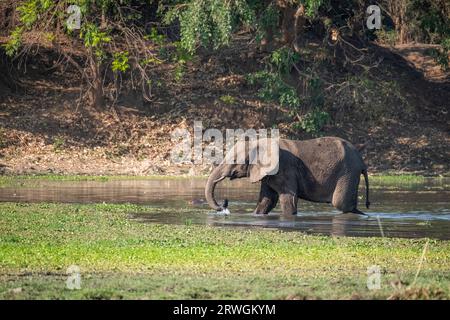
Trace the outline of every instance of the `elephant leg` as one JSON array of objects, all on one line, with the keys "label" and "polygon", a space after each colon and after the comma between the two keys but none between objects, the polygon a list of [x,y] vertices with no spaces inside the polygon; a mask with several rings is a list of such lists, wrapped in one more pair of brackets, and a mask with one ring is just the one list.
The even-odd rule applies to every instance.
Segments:
[{"label": "elephant leg", "polygon": [[296,194],[290,193],[283,193],[279,195],[280,202],[282,211],[284,215],[296,215],[297,213],[297,206],[298,198]]},{"label": "elephant leg", "polygon": [[275,207],[277,203],[279,198],[278,193],[271,188],[265,183],[263,182],[261,186],[260,194],[256,209],[255,208],[254,214],[267,214]]},{"label": "elephant leg", "polygon": [[361,211],[356,208],[355,208],[350,212],[353,213],[362,215],[367,216],[367,214]]},{"label": "elephant leg", "polygon": [[357,209],[357,201],[358,189],[360,177],[355,175],[354,177],[350,176],[342,176],[339,180],[334,191],[332,199],[332,205],[337,209],[344,213],[348,213],[365,214]]}]

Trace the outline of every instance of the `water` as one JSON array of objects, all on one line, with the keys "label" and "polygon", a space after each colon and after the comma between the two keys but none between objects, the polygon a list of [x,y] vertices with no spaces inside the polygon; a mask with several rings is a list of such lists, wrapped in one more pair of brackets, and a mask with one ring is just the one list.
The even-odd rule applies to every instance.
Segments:
[{"label": "water", "polygon": [[[168,212],[131,214],[128,218],[138,223],[191,224],[206,224],[220,227],[267,228],[339,236],[374,236],[420,238],[425,237],[443,239],[450,239],[450,179],[431,179],[419,184],[403,184],[371,185],[371,209],[364,209],[364,197],[359,200],[361,210],[367,213],[367,216],[340,213],[328,204],[318,204],[300,200],[298,216],[282,216],[278,207],[270,215],[252,215],[259,189],[259,184],[251,184],[244,179],[224,182],[216,191],[217,199],[230,199],[229,215],[208,212],[208,207],[204,200],[204,179],[115,180],[107,181],[49,181],[39,180],[28,182],[22,186],[0,188],[0,201],[23,202],[92,203],[133,203],[173,209]],[[360,194],[364,194],[362,187]]]}]

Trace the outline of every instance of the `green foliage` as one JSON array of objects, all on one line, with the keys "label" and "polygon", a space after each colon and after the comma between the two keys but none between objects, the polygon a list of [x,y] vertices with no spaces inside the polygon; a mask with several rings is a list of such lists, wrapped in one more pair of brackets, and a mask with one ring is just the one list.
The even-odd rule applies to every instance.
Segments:
[{"label": "green foliage", "polygon": [[285,74],[289,73],[292,69],[294,64],[298,62],[300,59],[300,57],[298,53],[286,47],[282,47],[282,48],[276,50],[272,53],[270,57],[270,61],[277,69],[279,73],[284,74]]},{"label": "green foliage", "polygon": [[62,150],[65,144],[65,138],[61,136],[58,136],[54,138],[53,145],[53,150],[56,152],[58,152]]},{"label": "green foliage", "polygon": [[318,78],[312,77],[314,78],[309,79],[307,83],[308,92],[305,98],[305,103],[309,110],[307,113],[301,116],[299,121],[293,125],[295,127],[300,128],[309,133],[315,136],[321,135],[319,134],[324,125],[326,125],[331,119],[330,115],[324,110],[325,106],[325,98],[323,92],[322,81]]},{"label": "green foliage", "polygon": [[2,45],[5,49],[7,56],[14,56],[18,52],[20,47],[22,44],[22,36],[24,31],[30,29],[35,23],[39,22],[39,16],[53,7],[54,4],[52,0],[28,0],[22,2],[16,9],[19,15],[19,20],[21,25],[16,27],[11,33],[9,38],[7,42]]},{"label": "green foliage", "polygon": [[26,27],[30,27],[37,19],[38,15],[38,1],[28,1],[17,7],[17,11],[19,12],[19,19]]},{"label": "green foliage", "polygon": [[305,131],[314,135],[317,135],[325,124],[327,124],[330,120],[330,115],[326,112],[318,109],[314,109],[314,110],[304,115],[300,121],[294,124],[294,127],[302,129]]},{"label": "green foliage", "polygon": [[141,66],[153,65],[157,65],[162,63],[162,61],[156,57],[155,56],[151,56],[141,60],[140,62]]},{"label": "green foliage", "polygon": [[269,57],[269,62],[266,66],[266,70],[254,73],[247,76],[247,80],[250,85],[257,85],[260,87],[258,91],[258,96],[264,100],[269,101],[277,101],[281,106],[289,108],[289,114],[293,120],[292,128],[301,129],[313,135],[319,135],[324,125],[330,121],[330,116],[327,112],[323,110],[325,102],[321,79],[313,77],[308,80],[306,84],[307,91],[301,98],[296,89],[284,81],[282,78],[291,72],[295,64],[299,62],[301,56],[288,47],[284,47],[274,51]]},{"label": "green foliage", "polygon": [[324,105],[325,99],[324,101],[323,88],[322,86],[323,84],[319,77],[314,77],[308,80],[308,89],[309,93],[308,100],[309,105],[313,108],[322,108]]},{"label": "green foliage", "polygon": [[176,49],[174,55],[172,55],[172,60],[178,63],[183,64],[184,64],[192,60],[193,59],[193,55],[190,51],[185,49],[185,48],[181,42],[175,42],[174,44]]},{"label": "green foliage", "polygon": [[448,55],[450,47],[450,16],[448,16],[449,5],[445,1],[425,0],[409,0],[407,8],[407,19],[406,24],[408,27],[410,33],[416,41],[440,44],[442,48],[429,50],[428,54],[440,65],[442,69],[447,70],[449,66]]},{"label": "green foliage", "polygon": [[433,48],[428,51],[428,53],[441,67],[444,71],[448,70],[449,68],[448,49],[442,48],[443,49],[439,49]]},{"label": "green foliage", "polygon": [[444,50],[449,51],[450,51],[450,36],[449,36],[445,38],[441,41],[441,44]]},{"label": "green foliage", "polygon": [[[173,42],[169,43],[165,35],[158,33],[157,29],[153,27],[148,35],[145,36],[145,39],[151,41],[159,47],[159,55],[163,60],[167,60],[171,62],[175,65],[173,72],[174,79],[178,82],[182,80],[187,68],[186,64],[193,59],[193,55],[194,53],[185,48],[182,42],[178,41]],[[145,59],[141,61],[141,65],[158,64],[162,63],[162,61],[154,56]]]},{"label": "green foliage", "polygon": [[187,66],[186,65],[187,63],[193,59],[193,53],[185,48],[181,42],[174,42],[175,50],[175,51],[171,56],[171,60],[175,63],[174,76],[175,80],[178,82],[182,80],[186,71]]},{"label": "green foliage", "polygon": [[19,13],[19,20],[26,28],[30,28],[38,19],[40,13],[44,12],[51,8],[54,4],[52,0],[29,0],[24,2],[16,8]]},{"label": "green foliage", "polygon": [[[8,140],[5,133],[5,129],[2,127],[0,127],[0,149],[6,147],[8,144]],[[0,185],[1,187],[1,183],[0,181]]]},{"label": "green foliage", "polygon": [[301,101],[297,94],[296,90],[292,87],[285,83],[279,74],[274,72],[266,71],[260,71],[252,74],[247,75],[247,82],[251,85],[256,85],[260,86],[258,93],[258,97],[259,97],[266,101],[277,101],[282,106],[292,109],[298,108],[301,103]]},{"label": "green foliage", "polygon": [[236,103],[236,98],[230,95],[223,95],[218,99],[225,104],[230,105],[232,105]]},{"label": "green foliage", "polygon": [[[255,0],[251,1],[249,1],[249,7],[254,11],[254,15],[256,18],[256,41],[259,42],[263,39],[267,37],[267,33],[270,29],[274,36],[278,36],[280,32],[279,27],[279,23],[281,16],[281,9],[277,6],[277,2],[273,1],[266,6],[260,1]],[[305,12],[306,16],[310,19],[314,19],[318,17],[319,8],[330,1],[324,0],[296,0],[292,1],[285,1],[297,6],[299,3],[303,3],[305,7]]]},{"label": "green foliage", "polygon": [[99,60],[104,60],[106,57],[105,51],[103,50],[103,46],[111,41],[111,37],[107,35],[107,33],[100,30],[96,24],[90,23],[86,23],[82,28],[80,34],[80,38],[83,39],[85,47],[89,49],[93,49],[96,55]]},{"label": "green foliage", "polygon": [[[17,11],[19,18],[19,25],[12,31],[8,40],[3,46],[10,57],[16,54],[22,44],[22,35],[30,30],[49,33],[48,41],[56,40],[53,28],[64,25],[67,16],[65,9],[70,3],[80,6],[83,18],[81,31],[77,40],[78,33],[67,30],[68,40],[85,46],[87,55],[96,55],[95,63],[109,65],[114,72],[125,72],[131,68],[130,59],[140,62],[138,66],[147,66],[159,64],[163,59],[174,64],[174,79],[179,82],[186,72],[187,64],[192,59],[196,49],[200,46],[216,49],[229,43],[233,33],[238,27],[247,26],[247,30],[254,31],[257,39],[262,39],[268,30],[276,36],[283,8],[278,1],[238,0],[167,0],[158,2],[158,19],[165,23],[179,22],[180,30],[180,42],[171,43],[155,26],[149,32],[142,27],[146,24],[145,18],[149,16],[143,7],[149,4],[149,0],[76,0],[72,1],[36,0],[18,0]],[[324,110],[323,94],[321,86],[315,87],[315,83],[306,83],[306,92],[300,97],[295,88],[284,81],[286,76],[291,73],[294,66],[300,59],[300,54],[286,47],[274,51],[266,60],[266,69],[248,77],[249,82],[259,86],[258,96],[265,100],[276,101],[281,105],[288,108],[294,119],[304,118],[305,123],[317,121],[315,128],[321,127],[323,117],[315,110]],[[430,0],[405,0],[408,4],[408,23],[425,33],[428,40],[442,44],[443,49],[429,52],[444,68],[448,68],[449,28],[448,18],[441,9],[440,1]],[[305,30],[309,28],[316,22],[320,22],[327,28],[334,25],[348,25],[349,29],[353,30],[348,20],[355,13],[350,13],[328,0],[293,0],[288,2],[294,7],[304,3],[307,18],[311,23],[306,23]],[[150,46],[144,55],[139,49],[135,50],[115,44],[116,41],[124,43],[124,35],[115,26],[125,21],[133,24],[126,27],[135,28],[137,34],[142,34],[144,40],[158,46],[159,54],[150,52],[156,46]],[[377,37],[386,43],[394,43],[396,36],[394,31],[388,29],[377,31]],[[349,0],[344,4],[354,4],[360,7],[360,2]],[[143,81],[150,83],[147,76],[142,76]],[[105,18],[107,22],[115,22],[103,24]]]},{"label": "green foliage", "polygon": [[129,62],[129,53],[126,51],[122,51],[124,52],[119,52],[114,54],[114,59],[112,63],[112,70],[117,72],[118,71],[123,72],[127,71],[130,67]]},{"label": "green foliage", "polygon": [[6,54],[11,57],[15,55],[18,51],[22,43],[22,39],[23,27],[16,27],[12,32],[8,40],[5,44],[2,45],[5,49]]},{"label": "green foliage", "polygon": [[253,19],[253,14],[245,0],[234,0],[230,1],[216,0],[205,1],[203,0],[191,0],[184,3],[184,6],[176,6],[165,13],[165,23],[172,23],[177,17],[180,23],[181,43],[182,47],[191,53],[195,51],[198,45],[210,47],[216,49],[223,45],[225,45],[229,42],[232,32],[239,22],[250,23]]},{"label": "green foliage", "polygon": [[216,48],[223,44],[227,44],[232,30],[231,21],[231,13],[227,4],[221,0],[211,1],[193,1],[188,10],[184,11],[180,18],[181,35],[182,39],[181,42],[182,46],[191,52],[193,52],[198,42],[203,45],[211,45]]},{"label": "green foliage", "polygon": [[441,40],[441,48],[437,49],[432,49],[430,50],[430,54],[434,59],[441,67],[443,70],[447,71],[449,68],[449,61],[448,54],[450,51],[450,36],[449,36]]},{"label": "green foliage", "polygon": [[392,29],[390,30],[388,30],[384,28],[381,29],[374,32],[377,38],[380,43],[385,44],[392,46],[394,46],[396,43],[397,39],[397,35],[396,31]]},{"label": "green foliage", "polygon": [[319,8],[324,2],[324,0],[304,0],[303,3],[304,1],[306,12],[305,10],[306,16],[308,16],[310,18],[315,18],[317,15]]},{"label": "green foliage", "polygon": [[82,38],[86,47],[98,48],[102,46],[102,45],[111,41],[111,39],[107,34],[106,32],[103,32],[99,30],[98,26],[95,25],[91,23],[90,23],[83,25],[82,31],[80,34],[80,38]]},{"label": "green foliage", "polygon": [[181,64],[177,64],[175,67],[174,72],[174,78],[176,82],[180,82],[183,79],[186,69],[185,65]]},{"label": "green foliage", "polygon": [[446,15],[444,10],[445,3],[440,3],[439,1],[427,0],[410,0],[407,9],[407,15],[408,21],[407,21],[411,28],[415,28],[419,27],[421,31],[428,40],[440,42],[444,38],[450,35],[450,17]]},{"label": "green foliage", "polygon": [[[232,0],[228,1],[218,0],[188,0],[186,1],[175,1],[175,5],[169,7],[170,9],[166,10],[164,16],[164,22],[168,24],[178,19],[180,23],[181,42],[184,48],[193,53],[199,45],[216,49],[229,43],[232,33],[238,26],[245,25],[250,27],[256,31],[256,39],[258,42],[267,36],[268,29],[276,35],[278,32],[278,26],[281,12],[276,1],[267,2],[263,2],[255,0]],[[303,1],[306,11],[306,16],[312,19],[316,18],[320,7],[329,1],[321,0],[304,0],[302,1],[291,1],[292,5]]]},{"label": "green foliage", "polygon": [[55,34],[51,32],[46,32],[48,33],[44,33],[44,38],[45,36],[46,41],[51,42],[52,42],[56,39],[56,35]]},{"label": "green foliage", "polygon": [[[279,29],[277,28],[279,20],[280,12],[274,4],[275,3],[271,3],[266,7],[259,10],[263,10],[259,15],[256,25],[256,41],[259,43],[262,39],[267,37],[267,30],[273,30],[277,34]],[[258,13],[258,7],[255,8],[255,4],[253,6]],[[259,2],[256,3],[260,4]]]},{"label": "green foliage", "polygon": [[301,101],[296,91],[296,89],[284,82],[282,76],[290,71],[293,67],[294,63],[298,62],[299,58],[298,54],[293,52],[291,49],[285,47],[274,51],[269,58],[269,64],[266,65],[266,70],[255,73],[247,76],[248,83],[252,85],[260,85],[258,96],[264,100],[269,101],[277,101],[282,106],[287,107],[292,110],[296,110],[300,105]]},{"label": "green foliage", "polygon": [[156,27],[152,27],[150,33],[144,37],[145,40],[149,40],[156,44],[157,45],[161,46],[165,44],[166,43],[166,39],[165,35],[161,34],[159,34]]}]

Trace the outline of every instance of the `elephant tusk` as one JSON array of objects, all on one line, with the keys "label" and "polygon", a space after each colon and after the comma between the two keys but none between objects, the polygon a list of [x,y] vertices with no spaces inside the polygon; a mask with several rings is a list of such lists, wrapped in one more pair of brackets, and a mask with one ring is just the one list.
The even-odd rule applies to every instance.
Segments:
[{"label": "elephant tusk", "polygon": [[221,181],[227,177],[225,176],[223,176],[213,181],[213,183],[217,183]]}]

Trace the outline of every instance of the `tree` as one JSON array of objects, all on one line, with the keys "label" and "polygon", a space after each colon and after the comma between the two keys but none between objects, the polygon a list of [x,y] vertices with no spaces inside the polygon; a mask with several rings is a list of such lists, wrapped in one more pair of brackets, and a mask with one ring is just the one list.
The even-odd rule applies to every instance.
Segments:
[{"label": "tree", "polygon": [[[30,47],[44,45],[49,45],[65,58],[64,62],[70,64],[80,73],[88,87],[87,93],[90,104],[95,107],[100,108],[105,105],[104,86],[109,74],[115,84],[122,75],[129,71],[130,75],[142,88],[144,95],[149,99],[148,95],[150,82],[149,73],[152,67],[157,61],[152,39],[147,36],[145,28],[145,20],[149,18],[143,16],[144,7],[149,5],[149,1],[125,0],[121,1],[103,0],[63,1],[43,0],[20,0],[15,9],[18,15],[18,23],[11,32],[8,42],[4,46],[6,53],[12,57],[26,55]],[[68,24],[69,15],[67,12],[68,6],[74,3],[78,5],[80,16],[80,29],[72,30]],[[38,34],[40,43],[28,42],[27,35]],[[81,58],[77,52],[82,52]]]},{"label": "tree", "polygon": [[177,19],[179,20],[182,45],[192,53],[199,45],[215,48],[228,44],[233,32],[243,26],[253,30],[264,51],[270,51],[277,46],[274,41],[281,45],[296,46],[300,35],[307,20],[315,18],[321,5],[324,4],[324,0],[267,0],[263,1],[251,0],[233,0],[229,1],[217,0],[206,1],[202,0],[190,0],[186,1],[177,1],[171,5],[166,5],[165,18],[166,23],[171,23]]},{"label": "tree", "polygon": [[[121,77],[130,77],[132,86],[141,88],[146,100],[151,100],[152,67],[161,62],[156,47],[167,44],[160,37],[156,28],[162,24],[178,26],[180,41],[175,43],[178,52],[180,65],[185,64],[188,56],[194,54],[200,46],[215,50],[230,43],[234,33],[243,28],[252,32],[260,50],[270,52],[285,47],[300,52],[307,37],[313,36],[326,45],[330,37],[335,51],[340,49],[348,62],[360,61],[359,57],[350,58],[348,52],[353,51],[357,54],[361,53],[352,41],[365,45],[368,31],[364,28],[365,10],[369,2],[364,0],[164,0],[60,0],[24,0],[16,1],[4,0],[0,6],[0,12],[8,12],[11,19],[3,20],[4,28],[11,28],[8,41],[4,46],[6,53],[15,57],[27,54],[30,47],[50,46],[65,58],[65,62],[75,67],[82,76],[87,87],[87,95],[91,105],[99,108],[105,105],[105,88],[112,83],[117,97]],[[450,44],[449,17],[449,2],[444,0],[383,0],[378,2],[391,18],[401,44],[414,38],[442,44],[444,49],[436,56],[445,61]],[[67,24],[68,15],[67,10],[70,4],[79,5],[81,16],[81,29],[72,31]],[[38,40],[31,43],[28,38],[36,39],[35,34]]]}]

